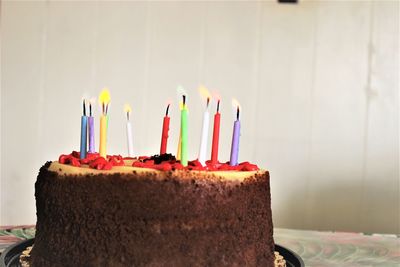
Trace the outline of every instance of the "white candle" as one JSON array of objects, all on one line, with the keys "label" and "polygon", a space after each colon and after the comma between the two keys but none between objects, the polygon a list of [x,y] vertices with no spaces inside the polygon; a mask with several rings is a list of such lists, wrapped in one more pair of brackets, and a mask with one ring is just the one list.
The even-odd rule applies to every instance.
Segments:
[{"label": "white candle", "polygon": [[205,167],[208,142],[209,122],[209,105],[211,98],[211,96],[207,88],[202,85],[200,85],[198,89],[200,94],[204,100],[205,98],[206,100],[206,107],[203,116],[203,121],[201,135],[199,151],[198,157],[198,161]]},{"label": "white candle", "polygon": [[126,130],[127,136],[128,154],[129,157],[133,157],[133,145],[132,130],[132,126],[130,120],[130,115],[131,109],[129,105],[125,105],[125,109],[127,116]]},{"label": "white candle", "polygon": [[132,131],[132,127],[130,121],[127,121],[126,130],[127,128],[127,134],[128,150],[128,155],[129,157],[133,157],[133,146]]},{"label": "white candle", "polygon": [[202,126],[201,139],[199,152],[198,159],[200,163],[204,166],[205,166],[206,157],[208,140],[209,122],[209,117],[208,104],[207,107],[203,115],[203,122]]}]

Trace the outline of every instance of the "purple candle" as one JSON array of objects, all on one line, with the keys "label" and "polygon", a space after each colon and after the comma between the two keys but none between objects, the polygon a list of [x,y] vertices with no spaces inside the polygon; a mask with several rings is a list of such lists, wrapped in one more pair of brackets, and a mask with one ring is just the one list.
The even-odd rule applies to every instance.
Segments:
[{"label": "purple candle", "polygon": [[239,149],[240,129],[240,125],[239,114],[240,108],[239,110],[239,105],[237,105],[237,113],[236,120],[234,123],[233,132],[231,149],[230,160],[230,164],[231,166],[235,166],[238,165],[238,157]]},{"label": "purple candle", "polygon": [[94,130],[94,117],[90,116],[89,118],[88,116],[89,130],[89,153],[95,153],[95,141]]},{"label": "purple candle", "polygon": [[92,115],[92,106],[90,101],[89,106],[89,114],[88,121],[89,139],[89,153],[95,153],[95,135],[94,122],[94,118]]}]

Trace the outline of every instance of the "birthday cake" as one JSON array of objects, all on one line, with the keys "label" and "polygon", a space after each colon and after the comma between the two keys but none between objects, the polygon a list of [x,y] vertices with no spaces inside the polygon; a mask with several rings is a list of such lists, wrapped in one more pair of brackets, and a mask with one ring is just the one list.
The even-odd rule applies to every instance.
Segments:
[{"label": "birthday cake", "polygon": [[208,171],[194,170],[197,164],[189,162],[190,168],[181,168],[180,164],[170,159],[157,164],[152,160],[141,160],[135,161],[110,158],[110,162],[119,162],[119,166],[113,165],[111,170],[98,170],[84,164],[78,167],[71,165],[74,158],[78,163],[80,159],[71,155],[68,161],[64,157],[60,157],[61,162],[48,162],[41,168],[35,187],[37,214],[37,229],[34,246],[31,255],[31,266],[229,266],[274,266],[274,248],[270,201],[269,173],[246,163],[237,166],[237,170],[224,170]]},{"label": "birthday cake", "polygon": [[[248,162],[238,163],[237,158],[239,135],[239,107],[233,137],[231,160],[225,164],[218,161],[218,141],[215,137],[219,132],[219,124],[214,123],[213,143],[211,160],[204,160],[200,153],[199,159],[191,161],[187,159],[187,129],[181,127],[178,157],[165,153],[168,130],[164,121],[160,154],[152,157],[130,157],[105,155],[105,136],[108,125],[107,106],[103,106],[103,115],[100,119],[100,144],[99,153],[93,152],[91,138],[86,136],[87,126],[86,118],[82,115],[81,151],[59,156],[58,161],[48,162],[41,168],[35,186],[37,217],[35,244],[29,254],[30,265],[34,267],[91,266],[255,266],[271,267],[282,261],[274,253],[273,226],[272,222],[269,173]],[[185,115],[183,111],[181,125],[185,125]],[[89,139],[89,152],[86,143]]]}]

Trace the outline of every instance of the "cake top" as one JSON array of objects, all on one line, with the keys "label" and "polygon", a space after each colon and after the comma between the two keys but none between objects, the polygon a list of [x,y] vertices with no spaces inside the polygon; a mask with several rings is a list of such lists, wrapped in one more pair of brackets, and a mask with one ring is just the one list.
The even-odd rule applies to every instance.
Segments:
[{"label": "cake top", "polygon": [[[87,153],[86,158],[80,159],[80,152],[73,151],[72,153],[60,155],[57,165],[69,165],[75,167],[87,169],[82,171],[87,172],[91,169],[98,171],[126,172],[132,171],[132,168],[139,169],[149,169],[161,171],[198,171],[221,172],[252,172],[260,170],[257,165],[247,162],[243,162],[235,166],[231,166],[228,162],[224,163],[208,161],[203,165],[197,160],[189,161],[187,166],[183,166],[180,161],[176,159],[173,155],[169,154],[156,155],[151,157],[142,156],[137,158],[129,157],[123,157],[119,155],[108,155],[106,158],[102,157],[97,153]],[[72,172],[78,173],[80,170],[73,170],[73,168],[67,168]]]}]

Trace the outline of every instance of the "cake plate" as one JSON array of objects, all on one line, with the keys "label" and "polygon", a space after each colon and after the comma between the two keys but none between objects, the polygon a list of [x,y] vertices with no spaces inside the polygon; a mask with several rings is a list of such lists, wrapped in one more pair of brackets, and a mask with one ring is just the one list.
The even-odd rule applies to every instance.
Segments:
[{"label": "cake plate", "polygon": [[[28,247],[33,245],[35,239],[29,239],[20,242],[9,247],[1,254],[0,261],[0,267],[21,267],[19,262],[19,258],[22,252]],[[275,249],[279,254],[283,256],[286,262],[286,267],[304,267],[304,263],[300,257],[294,252],[288,249],[277,244],[275,244]]]},{"label": "cake plate", "polygon": [[28,247],[33,245],[34,241],[34,239],[28,239],[23,241],[22,241],[13,245],[9,247],[4,251],[3,252],[0,257],[0,267],[20,267],[19,259],[22,252]]},{"label": "cake plate", "polygon": [[291,250],[282,246],[275,244],[275,251],[279,252],[280,255],[285,259],[286,263],[286,267],[303,267],[305,266],[303,261],[300,256]]}]

